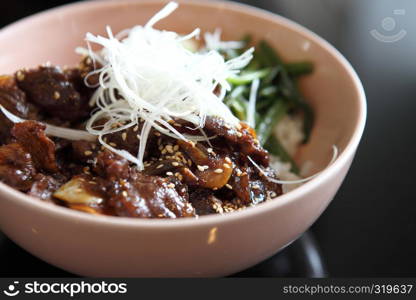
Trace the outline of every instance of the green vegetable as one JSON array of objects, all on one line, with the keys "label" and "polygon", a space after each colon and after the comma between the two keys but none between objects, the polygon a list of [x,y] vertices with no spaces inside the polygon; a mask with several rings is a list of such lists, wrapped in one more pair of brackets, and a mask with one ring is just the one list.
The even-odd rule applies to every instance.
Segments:
[{"label": "green vegetable", "polygon": [[271,86],[271,85],[273,81],[279,73],[281,69],[278,67],[273,67],[272,69],[271,67],[269,74],[267,74],[261,82],[262,86]]},{"label": "green vegetable", "polygon": [[[309,105],[305,102],[299,91],[297,87],[297,82],[291,77],[287,68],[287,64],[285,65],[275,50],[265,41],[260,41],[259,46],[263,63],[269,66],[279,66],[281,69],[279,75],[280,82],[281,86],[282,96],[290,101],[292,111],[293,110],[300,110],[303,114],[305,119],[303,128],[305,136],[304,143],[306,143],[309,139],[314,120],[313,116],[313,112]],[[302,68],[306,68],[305,62],[302,62]]]},{"label": "green vegetable", "polygon": [[254,80],[256,79],[260,79],[264,78],[269,75],[272,71],[271,67],[255,71],[247,71],[241,72],[241,74],[227,79],[229,83],[236,85],[244,85],[250,83]]},{"label": "green vegetable", "polygon": [[285,64],[285,68],[290,76],[294,77],[298,77],[300,76],[309,74],[313,72],[313,64],[310,62],[306,62],[299,62],[289,63]]},{"label": "green vegetable", "polygon": [[[297,83],[298,77],[309,74],[313,71],[313,63],[306,61],[292,62],[288,63],[284,62],[277,52],[265,41],[260,41],[255,47],[254,57],[248,66],[245,67],[240,74],[229,78],[228,81],[232,86],[232,90],[226,97],[225,102],[230,108],[233,113],[241,120],[247,120],[247,110],[252,81],[256,79],[260,79],[260,84],[256,100],[256,111],[255,116],[257,137],[262,145],[273,154],[279,156],[282,161],[291,163],[293,172],[298,173],[298,169],[294,161],[281,144],[279,140],[272,134],[274,128],[283,117],[288,114],[302,114],[303,118],[303,129],[305,136],[304,143],[308,141],[314,121],[314,115],[312,109],[303,98],[298,88]],[[251,36],[246,36],[242,39],[247,47],[247,48],[238,50],[238,54],[242,54],[248,47],[251,42]]]},{"label": "green vegetable", "polygon": [[276,86],[266,86],[268,87],[261,88],[259,93],[260,97],[264,97],[267,98],[272,97],[277,95],[278,89]]},{"label": "green vegetable", "polygon": [[264,145],[270,136],[274,128],[279,121],[286,115],[287,111],[287,105],[283,99],[279,99],[271,106],[264,116],[259,122],[256,127],[256,131],[258,140],[259,140],[261,145]]},{"label": "green vegetable", "polygon": [[258,46],[258,53],[259,59],[262,63],[263,65],[270,66],[279,66],[279,65],[283,66],[283,63],[281,59],[277,53],[267,42],[263,40],[262,42],[261,40]]},{"label": "green vegetable", "polygon": [[247,120],[247,108],[248,102],[240,97],[236,98],[234,98],[229,105],[230,108],[233,113],[238,119],[243,121]]}]

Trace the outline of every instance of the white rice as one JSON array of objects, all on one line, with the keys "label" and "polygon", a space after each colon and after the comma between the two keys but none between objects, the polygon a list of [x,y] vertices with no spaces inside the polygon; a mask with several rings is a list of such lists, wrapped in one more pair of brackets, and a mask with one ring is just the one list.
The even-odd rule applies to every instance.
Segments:
[{"label": "white rice", "polygon": [[303,120],[301,116],[296,116],[286,115],[277,125],[274,130],[274,135],[280,142],[283,148],[287,151],[289,155],[294,156],[296,153],[299,146],[302,142],[304,138],[303,125]]},{"label": "white rice", "polygon": [[[298,116],[294,116],[286,115],[278,124],[274,130],[273,134],[279,141],[284,149],[293,157],[296,153],[298,149],[304,138],[303,127],[303,122],[302,118]],[[276,170],[279,179],[284,180],[296,180],[303,178],[290,171],[292,167],[291,162],[283,162],[280,158],[276,156],[272,156],[270,164],[272,168]],[[302,185],[302,183],[297,184],[283,184],[282,188],[284,193],[286,193]]]}]

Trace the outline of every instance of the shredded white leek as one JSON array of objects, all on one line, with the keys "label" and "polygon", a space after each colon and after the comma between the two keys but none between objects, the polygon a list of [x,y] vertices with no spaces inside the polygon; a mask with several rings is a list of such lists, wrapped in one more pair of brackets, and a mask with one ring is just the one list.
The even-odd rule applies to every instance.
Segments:
[{"label": "shredded white leek", "polygon": [[245,47],[245,43],[241,41],[222,41],[221,38],[221,29],[217,28],[213,33],[207,32],[204,35],[205,45],[205,49],[209,51],[210,50],[223,51],[240,49],[244,47]]},{"label": "shredded white leek", "polygon": [[13,114],[4,108],[3,105],[0,105],[0,109],[2,112],[11,122],[16,123],[20,123],[25,121],[25,120]]},{"label": "shredded white leek", "polygon": [[93,135],[88,132],[84,130],[79,130],[61,127],[56,126],[44,123],[42,123],[46,126],[45,133],[47,135],[75,141],[82,140],[91,142],[95,142],[97,140],[97,136]]},{"label": "shredded white leek", "polygon": [[249,102],[247,112],[247,123],[253,128],[255,128],[256,105],[257,93],[259,87],[260,81],[258,78],[252,81],[252,83],[250,93]]},{"label": "shredded white leek", "polygon": [[[239,121],[223,102],[224,96],[231,88],[226,79],[236,74],[249,63],[253,56],[253,47],[240,56],[226,61],[216,48],[208,51],[192,52],[186,49],[183,42],[197,37],[201,31],[197,28],[188,35],[182,36],[175,32],[158,30],[153,28],[156,23],[171,14],[178,6],[176,2],[171,2],[151,18],[145,26],[136,26],[114,36],[111,29],[107,27],[108,38],[87,33],[86,38],[88,49],[77,49],[78,53],[86,54],[101,65],[101,69],[90,74],[99,74],[99,85],[91,100],[91,105],[96,105],[98,109],[86,124],[86,128],[89,133],[99,136],[101,142],[104,135],[116,132],[137,125],[141,122],[140,143],[136,159],[118,152],[119,154],[137,165],[139,169],[143,169],[143,157],[148,135],[152,127],[163,134],[184,140],[207,139],[203,136],[185,136],[178,132],[168,121],[175,119],[181,119],[191,123],[202,129],[207,116],[219,116],[232,126],[237,125]],[[102,46],[100,51],[95,52],[91,51],[90,42]],[[241,44],[221,44],[221,47],[237,47]],[[216,31],[212,37],[219,39],[220,32]],[[215,43],[207,34],[210,47]],[[100,126],[95,125],[100,119],[106,122]],[[102,144],[112,151],[116,150],[103,142]]]},{"label": "shredded white leek", "polygon": [[[41,122],[39,122],[46,126],[45,133],[47,135],[76,141],[79,140],[91,141],[92,142],[97,140],[97,137],[84,130],[79,130],[61,127],[56,126]],[[26,120],[19,117],[13,114],[7,110],[0,104],[0,109],[5,116],[13,123],[20,123],[26,121]]]}]

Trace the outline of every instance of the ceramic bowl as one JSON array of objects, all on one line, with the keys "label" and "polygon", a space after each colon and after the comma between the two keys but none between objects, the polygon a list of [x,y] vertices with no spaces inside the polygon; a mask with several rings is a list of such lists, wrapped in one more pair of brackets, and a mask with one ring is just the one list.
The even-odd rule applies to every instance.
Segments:
[{"label": "ceramic bowl", "polygon": [[[324,40],[305,28],[277,15],[247,6],[227,2],[205,1],[180,1],[179,9],[155,27],[186,33],[199,26],[203,31],[221,28],[225,39],[238,39],[249,32],[256,40],[265,39],[279,51],[286,61],[309,60],[315,63],[315,72],[301,81],[301,89],[316,113],[316,122],[309,144],[301,148],[296,158],[299,163],[307,161],[314,162],[312,172],[325,169],[331,156],[331,147],[334,143],[341,151],[335,162],[316,177],[298,188],[273,200],[243,211],[221,215],[204,216],[198,219],[152,220],[91,215],[39,201],[0,183],[0,228],[9,238],[34,255],[51,264],[78,275],[111,277],[126,276],[167,277],[220,276],[231,274],[251,266],[271,256],[293,241],[313,224],[334,197],[348,171],[363,132],[366,116],[366,104],[363,88],[353,68],[340,53]],[[139,24],[143,24],[164,5],[167,1],[92,1],[62,6],[24,19],[0,30],[0,74],[12,73],[18,68],[36,66],[47,61],[60,65],[73,65],[80,59],[74,51],[75,47],[84,45],[85,32],[104,34],[106,25],[111,25],[113,32]]]}]

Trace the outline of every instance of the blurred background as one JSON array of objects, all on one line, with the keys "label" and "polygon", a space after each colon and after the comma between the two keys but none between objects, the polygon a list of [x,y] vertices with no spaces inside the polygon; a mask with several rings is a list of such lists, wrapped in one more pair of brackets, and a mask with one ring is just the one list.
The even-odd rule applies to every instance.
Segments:
[{"label": "blurred background", "polygon": [[[245,0],[240,2],[267,9],[300,23],[324,38],[337,48],[351,63],[362,80],[368,99],[368,118],[366,130],[353,165],[342,187],[329,207],[311,229],[311,233],[315,237],[329,276],[342,277],[387,277],[416,276],[416,193],[412,190],[416,185],[415,167],[416,161],[416,1],[408,0],[255,0]],[[35,259],[15,245],[0,233],[0,276],[10,277],[37,276],[51,277],[67,275]],[[46,0],[32,1],[0,1],[0,27],[33,13],[70,2],[62,0]],[[26,267],[14,267],[19,264]]]}]

